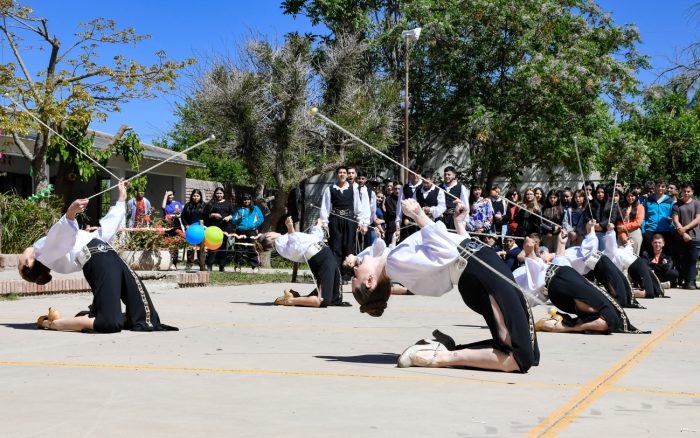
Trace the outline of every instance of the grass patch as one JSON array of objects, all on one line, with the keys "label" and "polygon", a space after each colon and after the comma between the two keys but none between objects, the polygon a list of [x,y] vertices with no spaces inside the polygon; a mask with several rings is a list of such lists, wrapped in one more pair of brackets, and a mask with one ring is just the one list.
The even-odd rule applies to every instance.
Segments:
[{"label": "grass patch", "polygon": [[19,295],[18,295],[14,293],[9,293],[11,294],[6,294],[0,295],[0,301],[15,301],[19,299]]},{"label": "grass patch", "polygon": [[210,284],[215,285],[243,285],[250,284],[273,283],[290,283],[292,277],[290,273],[252,273],[230,272],[210,272]]}]

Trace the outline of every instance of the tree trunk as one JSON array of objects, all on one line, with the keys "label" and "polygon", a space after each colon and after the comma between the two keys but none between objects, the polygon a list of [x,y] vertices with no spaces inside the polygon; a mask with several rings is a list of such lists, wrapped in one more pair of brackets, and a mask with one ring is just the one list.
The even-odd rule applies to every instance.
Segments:
[{"label": "tree trunk", "polygon": [[49,176],[47,170],[46,156],[47,152],[49,137],[41,134],[37,134],[34,150],[34,157],[30,164],[33,177],[34,194],[46,188],[49,183]]}]

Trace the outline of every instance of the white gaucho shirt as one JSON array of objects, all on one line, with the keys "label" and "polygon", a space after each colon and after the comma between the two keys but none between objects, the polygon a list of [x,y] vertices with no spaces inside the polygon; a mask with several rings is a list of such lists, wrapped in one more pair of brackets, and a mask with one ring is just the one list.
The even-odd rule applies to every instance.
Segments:
[{"label": "white gaucho shirt", "polygon": [[440,296],[452,290],[454,284],[465,265],[458,249],[458,245],[470,236],[450,233],[442,222],[432,222],[414,233],[388,253],[386,265],[386,274],[394,281],[401,283],[412,292],[419,295],[434,296]]},{"label": "white gaucho shirt", "polygon": [[108,244],[114,237],[125,220],[125,202],[117,202],[100,221],[100,228],[92,232],[80,230],[77,221],[68,219],[65,215],[55,224],[51,228],[46,236],[36,241],[33,245],[36,259],[52,270],[58,273],[70,273],[82,270],[83,266],[89,259],[83,250],[92,239],[99,239]]}]

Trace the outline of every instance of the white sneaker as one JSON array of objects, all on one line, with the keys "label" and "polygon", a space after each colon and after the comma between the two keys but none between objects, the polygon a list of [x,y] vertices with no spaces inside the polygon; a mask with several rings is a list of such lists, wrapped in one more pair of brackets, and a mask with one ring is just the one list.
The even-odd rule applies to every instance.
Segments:
[{"label": "white sneaker", "polygon": [[671,286],[670,282],[668,281],[664,281],[666,282],[661,282],[661,286],[665,289],[669,289]]}]

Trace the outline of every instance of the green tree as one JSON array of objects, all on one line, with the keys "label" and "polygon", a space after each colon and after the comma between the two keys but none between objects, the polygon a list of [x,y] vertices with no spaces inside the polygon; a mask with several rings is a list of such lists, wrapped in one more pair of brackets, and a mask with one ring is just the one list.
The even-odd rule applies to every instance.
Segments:
[{"label": "green tree", "polygon": [[388,144],[393,133],[394,119],[392,113],[386,110],[397,90],[393,83],[364,75],[358,67],[362,62],[366,47],[353,36],[342,36],[330,45],[323,45],[323,58],[314,57],[309,39],[293,34],[287,36],[285,43],[278,48],[263,40],[252,40],[244,47],[235,60],[216,58],[196,79],[191,97],[181,109],[181,122],[172,136],[186,137],[214,133],[218,139],[211,146],[221,157],[244,162],[247,173],[259,185],[269,184],[276,190],[275,207],[267,224],[274,226],[284,213],[289,190],[305,178],[319,172],[333,168],[348,159],[359,160],[366,154],[354,141],[315,121],[309,111],[312,102],[317,102],[320,110],[382,148]]},{"label": "green tree", "polygon": [[[46,125],[59,133],[74,134],[73,130],[84,131],[93,119],[105,120],[108,112],[118,112],[121,105],[132,99],[147,99],[173,90],[178,71],[194,61],[173,62],[168,60],[163,51],[156,53],[157,62],[151,65],[143,65],[123,55],[113,56],[111,65],[99,63],[99,51],[107,46],[136,44],[150,36],[137,34],[133,28],[118,29],[114,21],[100,18],[81,24],[73,39],[62,39],[50,33],[47,19],[37,16],[31,8],[10,0],[0,0],[0,33],[2,40],[11,50],[14,61],[0,65],[0,92],[5,93],[24,106]],[[47,155],[57,156],[70,161],[84,178],[95,170],[72,149],[68,150],[62,141],[55,140],[51,130],[38,123],[23,111],[0,111],[0,127],[11,133],[16,144],[26,158],[30,160],[36,191],[43,188],[49,183],[46,168]],[[25,61],[27,54],[45,50],[47,55],[46,68],[33,74]],[[127,160],[139,150],[128,148],[134,143],[130,133],[124,142],[119,143],[123,129],[118,133],[113,150],[127,151]],[[30,129],[37,133],[33,147],[28,146],[19,135],[27,133]],[[75,138],[83,149],[88,149],[82,138]]]},{"label": "green tree", "polygon": [[538,166],[549,171],[562,164],[571,170],[576,170],[574,138],[588,167],[605,140],[609,138],[615,126],[613,114],[624,117],[633,109],[629,99],[637,93],[636,70],[647,67],[647,60],[637,52],[638,30],[632,26],[618,26],[593,0],[415,0],[400,2],[394,0],[356,1],[344,0],[288,0],[282,3],[287,13],[307,15],[315,23],[323,24],[333,33],[322,37],[332,39],[337,29],[354,28],[370,43],[372,70],[383,71],[396,80],[403,76],[406,48],[400,37],[401,31],[418,26],[423,28],[422,38],[410,47],[411,153],[419,162],[440,152],[467,150],[468,158],[465,179],[489,184],[497,176],[517,177],[525,167]]},{"label": "green tree", "polygon": [[[621,129],[626,137],[643,146],[641,156],[633,156],[628,165],[622,166],[625,180],[642,182],[664,176],[679,182],[689,182],[700,183],[700,109],[697,102],[697,93],[691,100],[683,87],[670,86],[666,87],[656,86],[650,88],[645,92],[641,111],[632,115],[630,119],[621,124]],[[624,144],[610,150],[609,155],[613,162],[628,161],[629,149]]]}]

